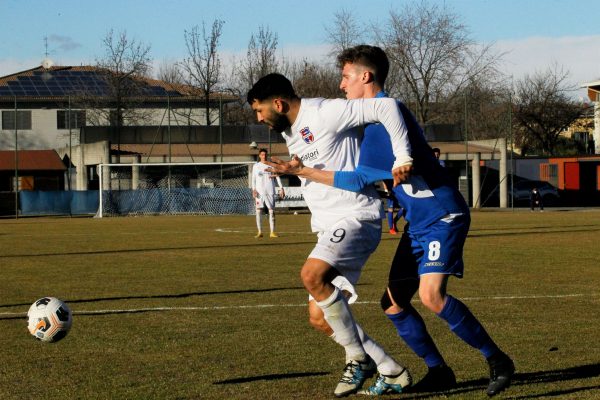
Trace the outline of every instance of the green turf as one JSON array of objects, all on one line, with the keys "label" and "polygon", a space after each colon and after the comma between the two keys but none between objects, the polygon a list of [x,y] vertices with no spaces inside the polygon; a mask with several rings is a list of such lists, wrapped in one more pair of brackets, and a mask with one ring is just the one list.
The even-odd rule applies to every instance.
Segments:
[{"label": "green turf", "polygon": [[[0,399],[330,399],[343,367],[343,351],[329,339],[312,330],[307,323],[306,294],[299,281],[299,268],[314,244],[307,215],[278,215],[279,239],[254,239],[254,217],[152,217],[99,219],[77,218],[43,218],[0,221]],[[541,398],[600,399],[600,289],[600,244],[600,211],[518,212],[475,212],[465,251],[466,270],[464,279],[450,281],[449,292],[465,301],[500,345],[514,357],[518,372],[513,386],[499,398],[537,399]],[[382,243],[367,265],[359,287],[361,303],[352,307],[359,322],[419,379],[426,372],[423,363],[406,348],[379,309],[378,300],[385,285],[389,263],[399,238],[384,233]],[[481,356],[458,340],[438,318],[425,311],[417,301],[431,333],[458,377],[459,387],[445,396],[405,394],[398,398],[484,399],[488,368]],[[49,294],[67,300],[75,314],[72,332],[58,344],[36,342],[27,332],[25,314],[32,301]]]}]

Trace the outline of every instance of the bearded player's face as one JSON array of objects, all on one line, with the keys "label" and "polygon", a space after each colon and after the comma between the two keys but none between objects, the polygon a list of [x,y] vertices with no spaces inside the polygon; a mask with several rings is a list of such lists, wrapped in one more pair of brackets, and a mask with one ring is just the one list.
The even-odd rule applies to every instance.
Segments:
[{"label": "bearded player's face", "polygon": [[257,121],[267,125],[272,129],[279,133],[283,132],[286,129],[290,126],[289,120],[285,114],[277,112],[274,107],[272,101],[268,100],[261,102],[257,100],[254,100],[251,106],[256,115]]}]

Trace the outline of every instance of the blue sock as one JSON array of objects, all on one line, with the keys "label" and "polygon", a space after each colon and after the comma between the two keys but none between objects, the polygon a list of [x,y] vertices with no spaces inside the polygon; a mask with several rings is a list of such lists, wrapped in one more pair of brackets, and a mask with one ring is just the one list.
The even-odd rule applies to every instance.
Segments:
[{"label": "blue sock", "polygon": [[497,346],[485,330],[481,324],[464,304],[460,301],[448,295],[446,299],[446,304],[438,316],[447,322],[451,330],[460,338],[465,342],[475,348],[481,351],[483,355],[487,358],[499,351]]},{"label": "blue sock", "polygon": [[393,218],[393,212],[389,212],[388,210],[387,215],[387,220],[390,231],[391,229],[395,229],[395,226]]},{"label": "blue sock", "polygon": [[426,364],[430,368],[444,364],[444,361],[427,330],[424,321],[417,311],[411,305],[410,309],[405,309],[401,312],[396,314],[386,314],[396,328],[398,334],[405,342],[419,357],[423,358]]},{"label": "blue sock", "polygon": [[401,218],[402,214],[399,210],[393,220],[394,226],[395,228],[397,225],[397,223],[400,218]]}]

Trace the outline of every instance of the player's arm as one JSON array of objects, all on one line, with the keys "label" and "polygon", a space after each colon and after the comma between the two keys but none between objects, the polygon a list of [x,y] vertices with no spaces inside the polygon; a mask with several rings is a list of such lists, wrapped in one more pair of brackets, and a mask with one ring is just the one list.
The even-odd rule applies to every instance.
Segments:
[{"label": "player's arm", "polygon": [[256,164],[255,164],[252,170],[252,174],[251,183],[252,194],[253,198],[256,198],[258,194],[256,188]]},{"label": "player's arm", "polygon": [[279,190],[279,195],[282,200],[285,196],[285,192],[280,178],[279,175],[276,175],[275,177]]},{"label": "player's arm", "polygon": [[412,171],[412,165],[411,148],[408,136],[408,130],[397,104],[395,100],[391,98],[370,98],[364,99],[364,117],[367,121],[370,118],[375,118],[381,122],[390,136],[395,161],[392,168],[392,174],[395,186],[405,181],[409,178]]},{"label": "player's arm", "polygon": [[381,122],[390,136],[395,160],[392,170],[395,185],[405,181],[410,175],[412,168],[411,146],[408,137],[408,130],[395,100],[391,98],[363,98],[351,100],[332,100],[322,102],[320,117],[328,124],[329,128],[339,132],[354,127],[375,122]]},{"label": "player's arm", "polygon": [[272,162],[264,162],[270,166],[270,171],[278,175],[295,175],[316,182],[343,189],[357,192],[362,190],[366,186],[382,179],[392,179],[391,175],[389,171],[382,170],[359,165],[354,171],[328,171],[304,166],[302,162],[297,156],[293,156],[290,161],[284,161],[276,157],[272,157]]}]

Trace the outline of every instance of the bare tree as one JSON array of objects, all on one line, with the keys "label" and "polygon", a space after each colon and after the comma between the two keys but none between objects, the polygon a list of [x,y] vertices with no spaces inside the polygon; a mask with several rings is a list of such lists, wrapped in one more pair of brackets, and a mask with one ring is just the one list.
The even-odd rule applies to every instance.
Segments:
[{"label": "bare tree", "polygon": [[158,65],[157,78],[160,80],[172,84],[184,84],[184,78],[182,72],[179,67],[177,63],[164,60]]},{"label": "bare tree", "polygon": [[219,41],[222,33],[224,21],[216,19],[213,22],[210,32],[207,32],[205,24],[202,24],[202,31],[198,26],[194,26],[190,31],[186,30],[184,34],[188,55],[180,65],[185,73],[187,82],[191,86],[196,87],[200,89],[204,98],[205,102],[206,124],[210,126],[212,122],[210,112],[210,95],[213,91],[219,82],[221,70],[221,64],[218,52]]},{"label": "bare tree", "polygon": [[260,26],[256,35],[252,34],[250,38],[245,59],[241,63],[238,70],[238,75],[245,91],[251,87],[258,79],[270,73],[278,71],[279,65],[276,54],[278,43],[278,37],[277,33],[272,32],[269,27]]},{"label": "bare tree", "polygon": [[560,134],[585,112],[585,106],[571,99],[569,93],[575,89],[567,84],[569,73],[557,64],[542,72],[536,72],[532,75],[527,75],[516,82],[515,95],[514,115],[517,125],[515,140],[525,154],[535,152],[545,155],[555,155],[555,151],[560,139]]},{"label": "bare tree", "polygon": [[86,116],[86,123],[90,125],[109,125],[112,132],[112,137],[116,139],[118,148],[120,147],[121,133],[123,125],[135,125],[144,123],[149,117],[149,113],[140,106],[142,91],[146,84],[145,79],[151,70],[150,46],[128,37],[125,31],[116,34],[111,29],[102,40],[105,55],[96,60],[97,70],[105,84],[101,92],[95,91],[82,92],[75,101],[79,103],[89,111]]},{"label": "bare tree", "polygon": [[342,9],[335,13],[331,26],[325,26],[325,30],[328,36],[328,42],[333,46],[330,55],[335,56],[342,51],[358,44],[363,40],[363,30],[354,16],[349,10]]},{"label": "bare tree", "polygon": [[302,97],[318,97],[333,98],[340,97],[342,93],[339,88],[340,77],[338,69],[332,66],[314,63],[307,60],[302,60],[292,64],[289,74],[289,78],[293,83],[298,95]]},{"label": "bare tree", "polygon": [[377,40],[386,51],[392,63],[397,67],[402,79],[395,82],[402,85],[400,90],[388,87],[392,93],[403,92],[403,98],[409,104],[413,104],[419,121],[424,124],[430,120],[431,103],[453,101],[460,93],[462,88],[474,78],[479,78],[486,75],[495,75],[499,56],[492,54],[490,46],[478,47],[469,36],[466,28],[460,21],[459,17],[444,7],[422,1],[407,5],[401,12],[391,10],[387,26],[381,27],[377,26],[373,27]]}]

